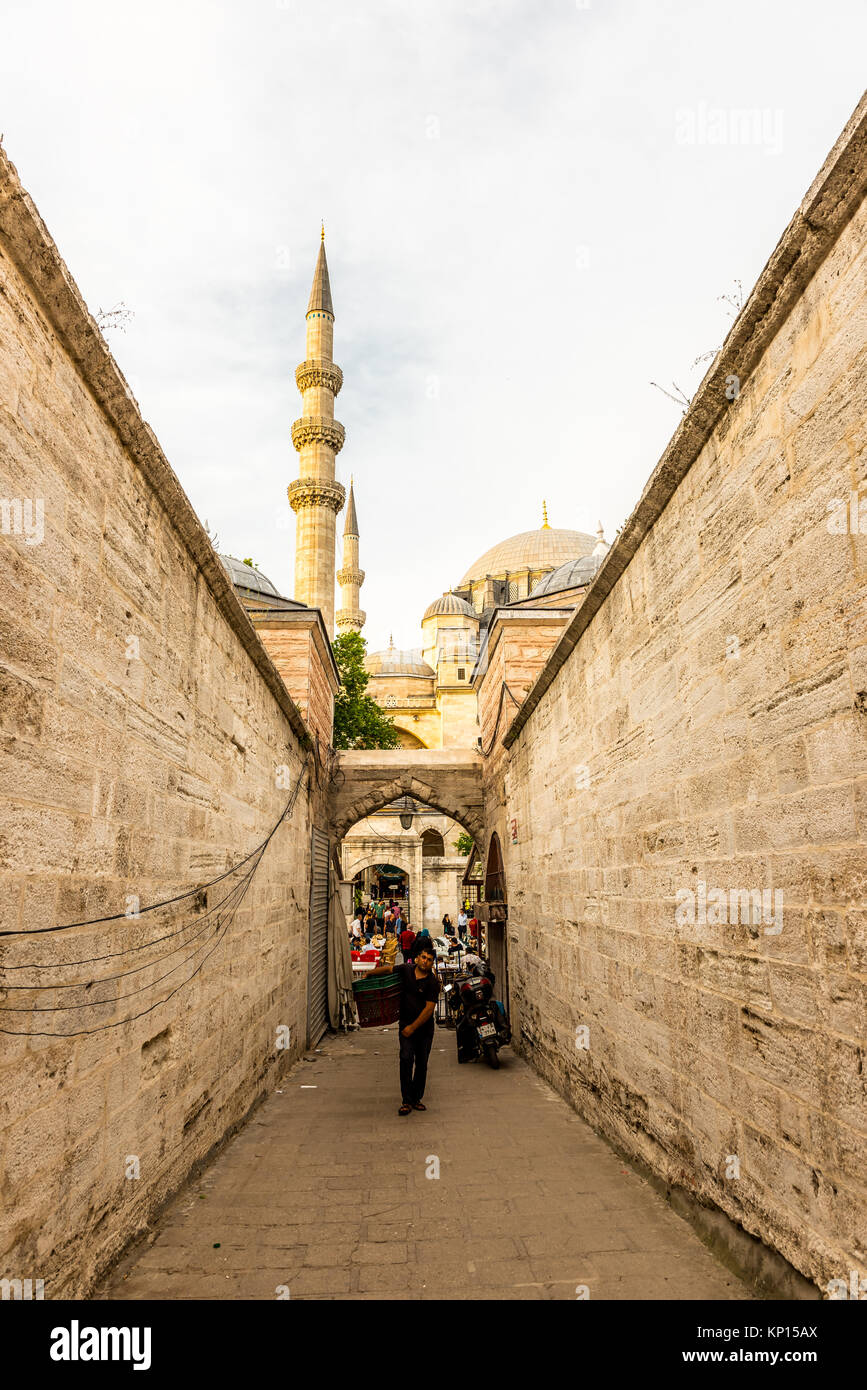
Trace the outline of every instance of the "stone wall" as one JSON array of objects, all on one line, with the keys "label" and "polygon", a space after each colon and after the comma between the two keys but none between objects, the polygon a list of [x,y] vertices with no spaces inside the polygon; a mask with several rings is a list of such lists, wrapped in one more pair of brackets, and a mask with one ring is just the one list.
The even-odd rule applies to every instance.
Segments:
[{"label": "stone wall", "polygon": [[[0,940],[0,1276],[44,1279],[46,1298],[81,1294],[186,1176],[237,1125],[305,1040],[310,825],[317,808],[306,769],[294,811],[278,830],[245,891],[239,874],[172,908],[126,916],[214,879],[248,855],[276,825],[304,768],[307,731],[32,205],[0,151],[0,496],[39,503],[42,533],[5,524],[0,543],[0,659],[3,801],[0,810],[0,931],[15,933]],[[45,928],[102,917],[115,920],[37,935]],[[237,913],[218,905],[236,888]]]},{"label": "stone wall", "polygon": [[256,631],[313,737],[318,738],[320,749],[324,750],[330,746],[333,734],[334,702],[339,685],[339,676],[321,616],[316,609],[298,611],[288,616],[253,619]]},{"label": "stone wall", "polygon": [[[594,1125],[672,1186],[723,1212],[819,1284],[867,1268],[864,1150],[867,939],[867,483],[864,151],[865,111],[862,105],[778,246],[641,500],[486,769],[487,833],[498,830],[504,851],[509,905],[510,997],[523,1051]],[[496,702],[479,697],[486,745]],[[506,832],[511,816],[518,821],[518,844]]]}]

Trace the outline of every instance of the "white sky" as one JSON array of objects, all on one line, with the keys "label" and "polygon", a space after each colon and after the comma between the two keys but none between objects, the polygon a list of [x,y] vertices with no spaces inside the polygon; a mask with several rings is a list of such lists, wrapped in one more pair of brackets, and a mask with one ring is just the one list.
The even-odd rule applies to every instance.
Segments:
[{"label": "white sky", "polygon": [[[649,381],[693,392],[706,367],[690,370],[695,356],[720,344],[731,322],[718,299],[740,278],[747,293],[861,95],[867,10],[855,0],[656,0],[461,0],[236,0],[149,0],[148,5],[92,0],[3,1],[0,118],[5,146],[93,311],[124,301],[136,314],[126,333],[109,337],[119,363],[200,516],[218,532],[221,549],[254,559],[284,592],[292,594],[294,522],[285,493],[298,468],[289,428],[301,411],[293,370],[304,354],[304,317],[323,215],[336,313],[334,355],[346,374],[336,413],[348,430],[337,477],[356,480],[368,646],[418,646],[420,612],[494,542],[539,524],[545,496],[551,524],[592,531],[601,518],[609,540],[629,513],[681,414]],[[758,111],[762,138],[713,144],[715,109]]]}]

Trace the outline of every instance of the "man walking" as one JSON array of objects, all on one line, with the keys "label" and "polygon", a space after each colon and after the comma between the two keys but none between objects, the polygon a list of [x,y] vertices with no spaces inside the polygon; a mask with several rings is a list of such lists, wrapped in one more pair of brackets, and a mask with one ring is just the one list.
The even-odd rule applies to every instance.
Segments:
[{"label": "man walking", "polygon": [[458,915],[458,929],[460,940],[466,940],[468,921],[468,917],[466,912],[462,906]]},{"label": "man walking", "polygon": [[[432,945],[424,944],[413,960],[398,968],[401,986],[399,1025],[399,1068],[402,1102],[397,1113],[407,1116],[412,1109],[423,1112],[427,1108],[422,1102],[426,1081],[428,1060],[435,1032],[434,1014],[441,985],[433,972],[434,954]],[[380,973],[384,968],[380,966],[369,974]]]}]

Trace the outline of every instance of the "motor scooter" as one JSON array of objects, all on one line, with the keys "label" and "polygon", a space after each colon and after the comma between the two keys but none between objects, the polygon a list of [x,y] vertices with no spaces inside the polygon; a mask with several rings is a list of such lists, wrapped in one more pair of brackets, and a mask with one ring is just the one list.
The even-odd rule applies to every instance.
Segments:
[{"label": "motor scooter", "polygon": [[494,976],[487,962],[480,960],[478,964],[470,964],[465,973],[459,974],[447,989],[446,1005],[450,1021],[455,1027],[459,1064],[482,1056],[493,1069],[499,1068],[499,1049],[510,1042],[511,1032],[506,1012],[501,1002],[494,997]]}]

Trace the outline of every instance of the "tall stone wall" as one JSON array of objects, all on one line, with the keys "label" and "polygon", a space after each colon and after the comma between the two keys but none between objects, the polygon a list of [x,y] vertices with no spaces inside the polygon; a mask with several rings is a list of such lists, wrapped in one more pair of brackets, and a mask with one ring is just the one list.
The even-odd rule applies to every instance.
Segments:
[{"label": "tall stone wall", "polygon": [[[507,861],[511,998],[524,1052],[593,1124],[667,1181],[722,1211],[821,1285],[867,1266],[865,1155],[867,888],[867,301],[862,108],[779,245],[719,360],[605,565],[487,768],[488,835],[497,828]],[[518,844],[506,831],[516,817]]]},{"label": "tall stone wall", "polygon": [[[0,931],[0,960],[0,1217],[0,1276],[44,1279],[46,1298],[81,1294],[189,1172],[238,1124],[284,1065],[305,1045],[310,825],[317,810],[304,751],[305,727],[244,614],[198,522],[85,308],[47,232],[0,151],[0,497],[33,502],[30,529],[5,523],[0,541],[0,780]],[[254,850],[275,827],[299,778],[301,792],[242,894],[241,873],[158,913],[136,912],[217,878]],[[43,929],[104,917],[114,919],[58,932]]]}]

